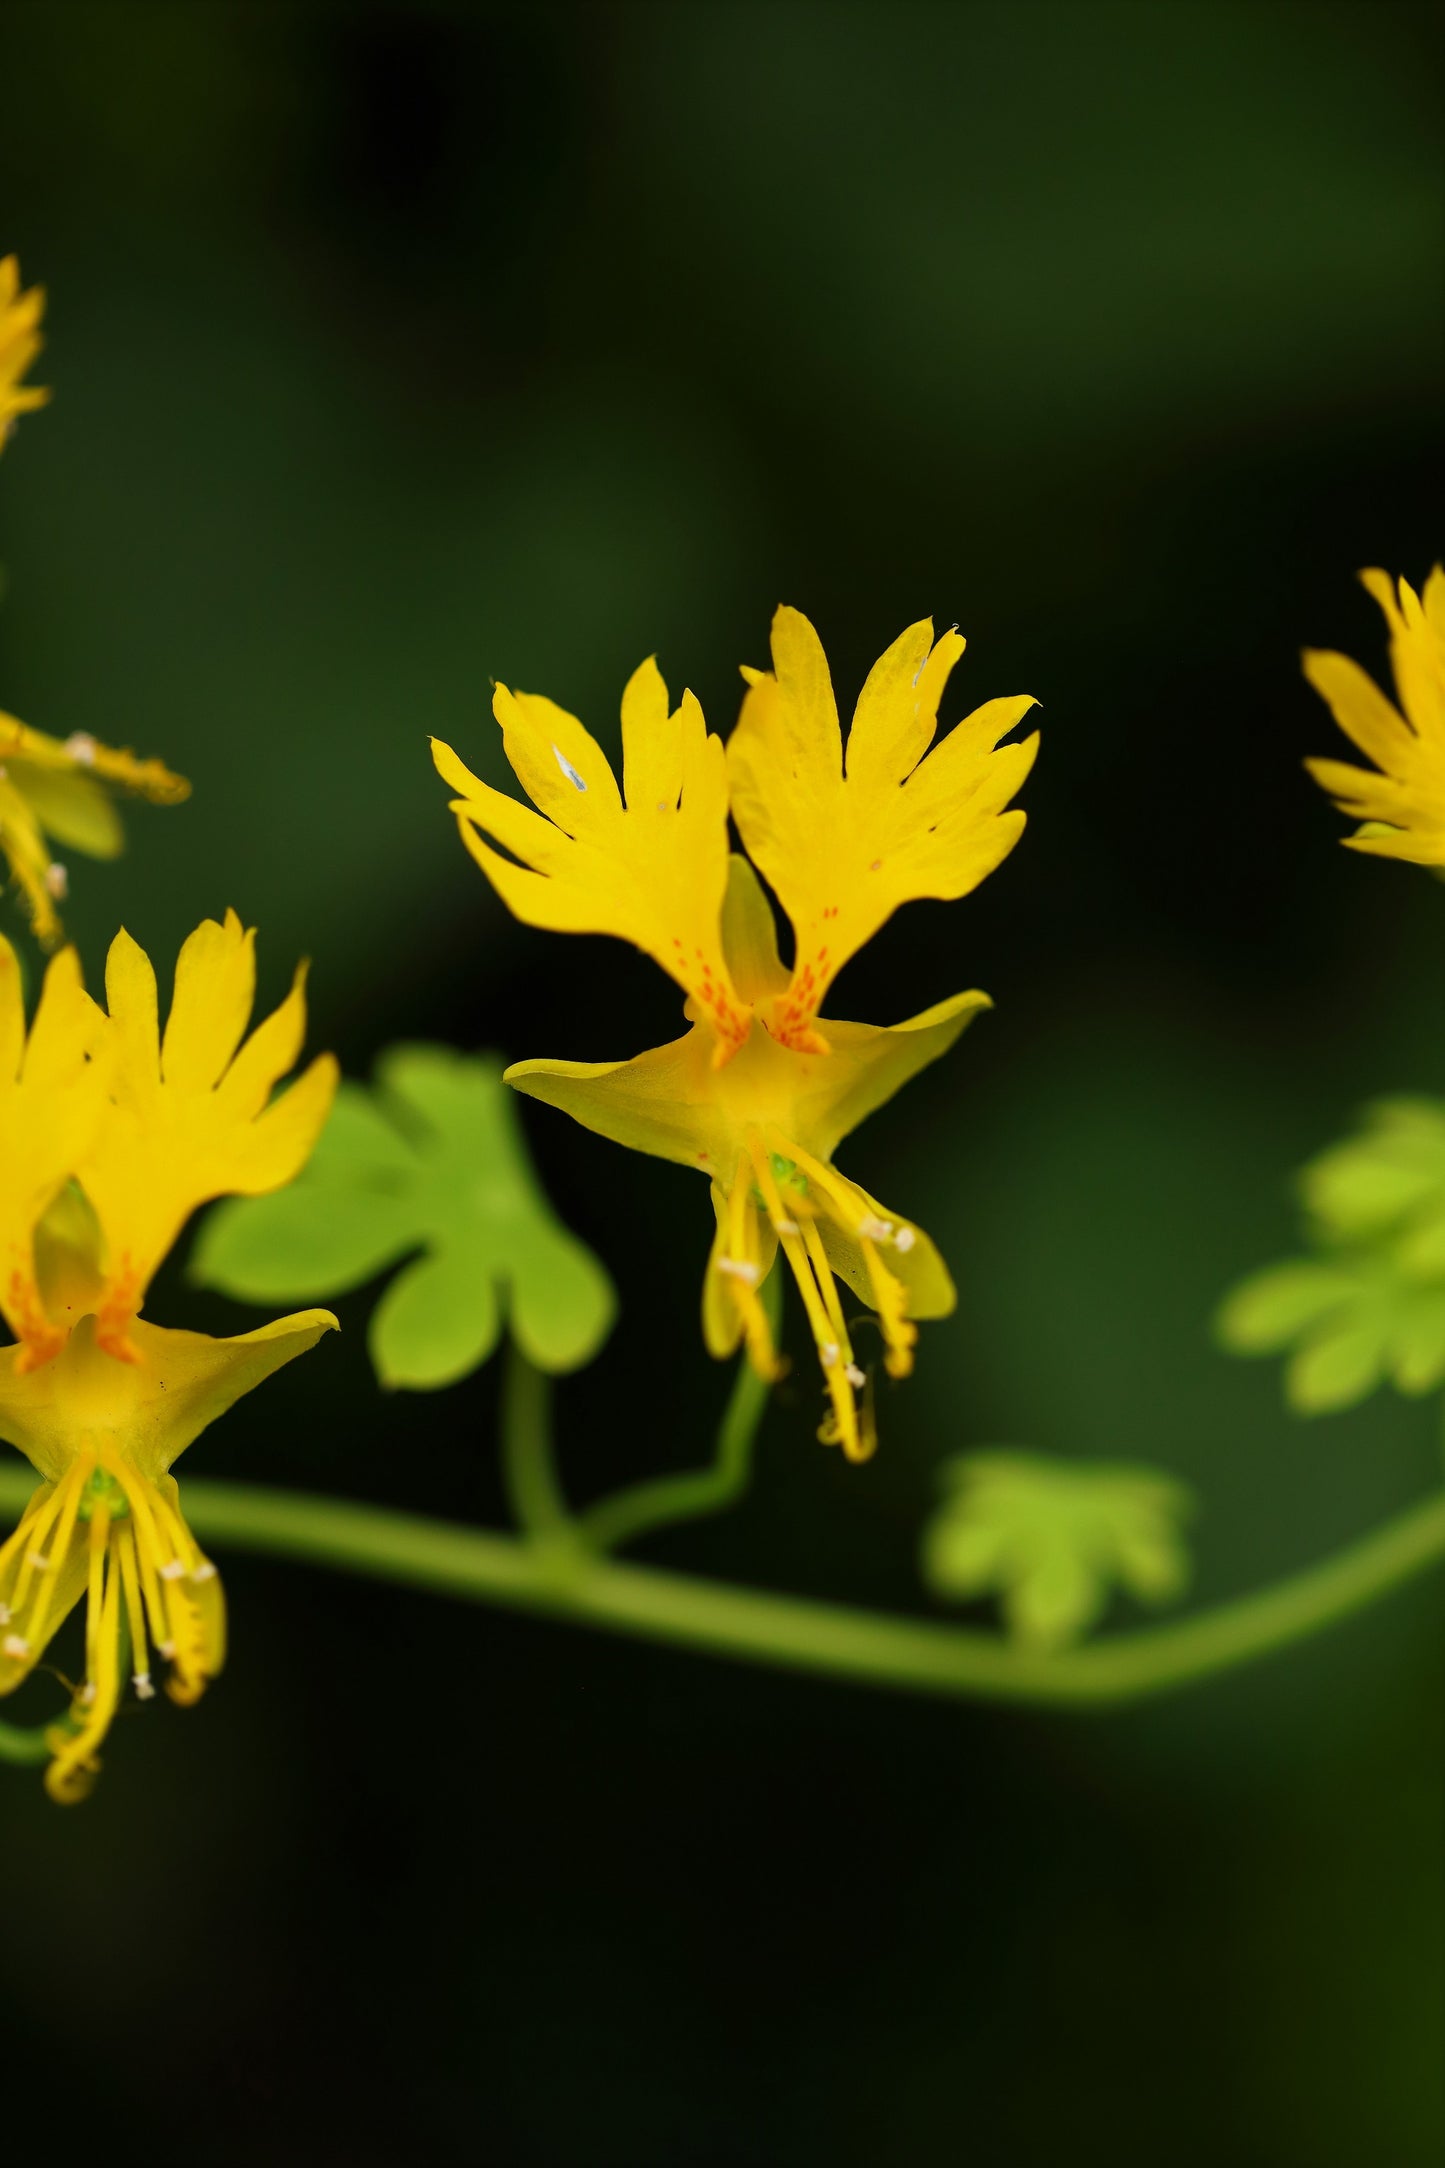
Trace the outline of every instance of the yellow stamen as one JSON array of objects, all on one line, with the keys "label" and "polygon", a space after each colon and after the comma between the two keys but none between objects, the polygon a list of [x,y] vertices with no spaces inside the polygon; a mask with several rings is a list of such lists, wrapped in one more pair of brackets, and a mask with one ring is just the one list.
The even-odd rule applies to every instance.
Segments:
[{"label": "yellow stamen", "polygon": [[88,1473],[88,1457],[82,1453],[61,1487],[62,1502],[51,1552],[51,1567],[44,1573],[37,1591],[33,1613],[25,1634],[33,1649],[38,1650],[43,1647],[59,1571],[68,1554]]},{"label": "yellow stamen", "polygon": [[856,1199],[834,1169],[778,1134],[773,1147],[794,1162],[816,1184],[834,1220],[858,1244],[869,1275],[874,1305],[885,1342],[885,1362],[890,1375],[897,1379],[911,1374],[917,1329],[906,1317],[907,1292],[902,1282],[883,1263],[878,1250],[879,1228],[885,1226],[870,1212],[860,1213]]},{"label": "yellow stamen", "polygon": [[758,1237],[757,1217],[749,1195],[748,1161],[744,1158],[739,1161],[729,1199],[729,1258],[723,1262],[731,1299],[741,1318],[749,1358],[759,1375],[772,1382],[782,1374],[769,1323],[757,1291],[761,1275],[761,1244]]},{"label": "yellow stamen", "polygon": [[86,1707],[85,1721],[72,1734],[55,1727],[48,1736],[55,1755],[45,1774],[46,1789],[57,1803],[70,1804],[86,1796],[100,1767],[94,1753],[113,1720],[120,1692],[120,1577],[113,1564],[103,1578],[103,1589],[98,1589],[97,1560],[103,1569],[107,1548],[95,1550],[94,1523],[110,1516],[103,1506],[92,1520],[92,1551],[91,1600],[96,1620],[93,1637],[88,1617],[87,1643],[94,1648],[88,1683],[95,1689]]},{"label": "yellow stamen", "polygon": [[111,1517],[109,1503],[102,1498],[92,1513],[89,1531],[89,1572],[86,1623],[86,1705],[94,1702],[100,1666],[99,1661],[105,1574],[109,1543]]},{"label": "yellow stamen", "polygon": [[133,1524],[129,1520],[120,1528],[117,1547],[132,1654],[131,1661],[133,1680],[138,1696],[148,1698],[151,1688],[145,1614],[139,1578],[136,1543]]},{"label": "yellow stamen", "polygon": [[196,1577],[203,1572],[215,1573],[199,1552],[183,1520],[156,1489],[140,1482],[119,1465],[115,1472],[131,1508],[141,1580],[157,1648],[173,1667],[165,1685],[170,1698],[182,1705],[193,1705],[219,1668],[218,1628],[208,1632],[204,1609],[195,1592]]},{"label": "yellow stamen", "polygon": [[799,1224],[784,1209],[767,1149],[756,1133],[749,1134],[748,1148],[758,1185],[793,1274],[808,1315],[831,1404],[831,1414],[818,1433],[821,1442],[841,1444],[848,1459],[865,1459],[873,1448],[860,1433],[852,1384],[847,1373],[853,1362],[830,1271],[825,1282],[834,1299],[832,1312],[823,1293],[801,1231],[811,1231],[811,1213],[799,1214]]},{"label": "yellow stamen", "polygon": [[20,1537],[25,1537],[19,1573],[10,1602],[12,1612],[17,1614],[24,1609],[30,1596],[31,1584],[50,1532],[64,1509],[66,1498],[72,1486],[78,1486],[80,1465],[77,1459],[50,1497],[34,1510],[34,1519],[24,1519],[11,1542],[18,1545]]}]

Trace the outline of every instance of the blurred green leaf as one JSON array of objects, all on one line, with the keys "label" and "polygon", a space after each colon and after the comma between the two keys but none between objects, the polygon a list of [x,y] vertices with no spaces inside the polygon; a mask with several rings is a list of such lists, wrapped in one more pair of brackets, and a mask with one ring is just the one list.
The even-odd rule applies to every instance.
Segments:
[{"label": "blurred green leaf", "polygon": [[1428,1252],[1436,1255],[1445,1243],[1445,1104],[1424,1098],[1397,1098],[1378,1102],[1368,1110],[1363,1134],[1346,1140],[1317,1157],[1303,1172],[1300,1185],[1307,1206],[1324,1238],[1345,1239],[1394,1232],[1411,1248],[1423,1237]]},{"label": "blurred green leaf", "polygon": [[494,1056],[467,1057],[441,1045],[401,1045],[380,1058],[373,1089],[346,1082],[309,1165],[296,1184],[271,1196],[228,1200],[209,1214],[191,1263],[194,1280],[245,1300],[268,1304],[309,1301],[358,1288],[404,1257],[414,1260],[393,1280],[373,1315],[368,1344],[383,1385],[427,1390],[460,1380],[493,1353],[505,1319],[524,1354],[548,1372],[571,1370],[593,1357],[611,1328],[616,1306],[610,1279],[592,1253],[556,1220],[530,1166],[513,1101]]},{"label": "blurred green leaf", "polygon": [[1121,1464],[1087,1467],[1020,1452],[997,1450],[956,1457],[940,1471],[946,1496],[923,1535],[923,1576],[936,1595],[958,1601],[998,1593],[1009,1630],[1019,1640],[1041,1649],[1067,1646],[1087,1633],[1104,1613],[1115,1587],[1150,1605],[1174,1600],[1187,1586],[1191,1566],[1180,1526],[1194,1506],[1188,1487],[1150,1468]]},{"label": "blurred green leaf", "polygon": [[1445,1103],[1419,1098],[1397,1098],[1370,1107],[1362,1133],[1328,1149],[1303,1170],[1300,1187],[1309,1213],[1307,1229],[1318,1255],[1270,1267],[1240,1283],[1226,1298],[1216,1318],[1217,1333],[1227,1350],[1246,1355],[1291,1351],[1285,1374],[1286,1398],[1301,1414],[1317,1414],[1352,1407],[1387,1380],[1404,1395],[1421,1396],[1445,1382]]}]

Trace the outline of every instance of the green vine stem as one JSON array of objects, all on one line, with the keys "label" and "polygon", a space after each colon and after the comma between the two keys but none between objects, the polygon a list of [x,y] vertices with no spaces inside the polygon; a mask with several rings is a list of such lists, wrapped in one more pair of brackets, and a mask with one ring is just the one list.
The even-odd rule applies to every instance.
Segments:
[{"label": "green vine stem", "polygon": [[508,1342],[505,1360],[501,1428],[503,1476],[508,1499],[519,1527],[538,1544],[550,1544],[572,1531],[573,1524],[555,1472],[552,1443],[550,1390],[546,1377],[530,1363],[513,1341]]},{"label": "green vine stem", "polygon": [[[186,1486],[187,1512],[198,1534],[219,1544],[364,1575],[464,1600],[489,1602],[724,1656],[865,1683],[955,1698],[980,1697],[1059,1706],[1097,1706],[1127,1702],[1208,1677],[1288,1646],[1356,1612],[1445,1556],[1445,1494],[1433,1495],[1357,1543],[1261,1592],[1172,1624],[1116,1635],[1065,1653],[1041,1654],[1020,1648],[991,1633],[758,1591],[575,1552],[564,1575],[549,1545],[333,1499],[195,1479]],[[34,1482],[28,1469],[0,1469],[0,1510],[19,1509]]]},{"label": "green vine stem", "polygon": [[[754,1441],[769,1389],[749,1363],[741,1359],[720,1428],[714,1461],[705,1469],[648,1480],[604,1498],[579,1516],[577,1526],[586,1544],[595,1551],[611,1551],[656,1528],[723,1510],[743,1494],[750,1479]],[[781,1313],[781,1274],[774,1273],[764,1283],[759,1296],[775,1340]]]}]

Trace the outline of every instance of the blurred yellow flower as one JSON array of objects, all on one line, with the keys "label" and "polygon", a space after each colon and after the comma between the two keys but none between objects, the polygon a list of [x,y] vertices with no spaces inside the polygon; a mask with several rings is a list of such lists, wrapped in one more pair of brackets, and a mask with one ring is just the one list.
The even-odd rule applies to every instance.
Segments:
[{"label": "blurred yellow flower", "polygon": [[114,750],[80,731],[63,742],[30,728],[0,710],[0,847],[12,878],[23,895],[35,935],[44,947],[54,946],[63,932],[57,906],[67,893],[66,869],[52,856],[51,841],[101,860],[116,857],[125,845],[122,824],[107,784],[163,805],[180,803],[190,795],[190,784],[156,759],[141,760],[128,750]]},{"label": "blurred yellow flower", "polygon": [[0,1351],[0,1437],[29,1457],[41,1480],[15,1533],[0,1548],[0,1695],[22,1683],[82,1594],[86,1599],[85,1671],[65,1721],[53,1728],[47,1786],[57,1800],[80,1797],[97,1771],[96,1752],[117,1710],[128,1656],[137,1696],[151,1697],[150,1644],[171,1666],[166,1689],[178,1703],[193,1702],[224,1662],[224,1612],[218,1578],[186,1526],[171,1465],[217,1415],[336,1325],[329,1311],[309,1310],[229,1341],[149,1325],[137,1317],[149,1279],[194,1207],[218,1195],[275,1189],[299,1172],[329,1112],[338,1073],[323,1055],[270,1107],[271,1087],[295,1063],[305,1022],[300,977],[284,1004],[246,1038],[254,996],[254,938],[230,912],[223,925],[206,920],[183,945],[163,1040],[151,963],[125,933],[112,946],[107,973],[108,1015],[85,995],[71,950],[53,960],[27,1037],[15,952],[0,938],[0,1307],[18,1342]]},{"label": "blurred yellow flower", "polygon": [[44,289],[37,287],[21,293],[18,259],[13,254],[0,261],[0,449],[11,433],[16,416],[43,406],[51,398],[50,390],[23,386],[20,381],[39,354],[44,343],[39,328],[45,305]]},{"label": "blurred yellow flower", "polygon": [[[862,1460],[876,1444],[871,1398],[845,1318],[838,1280],[875,1310],[891,1376],[911,1370],[917,1319],[947,1314],[956,1299],[945,1265],[926,1235],[836,1171],[831,1157],[845,1135],[951,1044],[988,997],[966,992],[892,1029],[816,1019],[836,972],[907,899],[965,895],[1008,853],[1025,816],[1003,810],[1033,763],[1038,737],[994,750],[1032,704],[1028,697],[988,703],[929,752],[944,684],[964,642],[952,631],[935,644],[927,620],[909,628],[870,672],[844,749],[826,661],[814,629],[796,610],[780,609],[773,626],[774,675],[745,671],[749,689],[726,759],[689,694],[673,714],[654,662],[631,679],[622,707],[625,801],[602,751],[578,721],[545,703],[499,689],[495,707],[513,767],[542,813],[532,813],[476,779],[447,745],[433,744],[465,841],[508,904],[531,924],[621,934],[649,952],[685,989],[691,1029],[682,1039],[625,1062],[524,1061],[506,1071],[507,1082],[627,1146],[699,1169],[711,1182],[717,1229],[704,1285],[703,1333],[717,1357],[744,1345],[757,1371],[771,1379],[780,1367],[759,1290],[781,1250],[800,1287],[830,1402],[819,1436]],[[772,909],[748,860],[727,855],[728,782],[740,834],[794,923],[795,963],[781,964]]]},{"label": "blurred yellow flower", "polygon": [[1384,612],[1389,627],[1391,657],[1399,707],[1394,706],[1356,662],[1338,652],[1308,651],[1303,658],[1306,677],[1329,705],[1339,726],[1376,765],[1372,770],[1325,758],[1306,761],[1309,771],[1346,814],[1364,824],[1345,841],[1350,848],[1432,866],[1445,866],[1445,571],[1437,565],[1426,582],[1422,598],[1401,578],[1397,593],[1387,573],[1375,568],[1361,573],[1362,582]]}]

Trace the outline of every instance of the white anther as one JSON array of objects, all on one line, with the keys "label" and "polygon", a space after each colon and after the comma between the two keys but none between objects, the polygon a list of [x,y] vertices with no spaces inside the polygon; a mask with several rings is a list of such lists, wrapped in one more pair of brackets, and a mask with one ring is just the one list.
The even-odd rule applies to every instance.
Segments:
[{"label": "white anther", "polygon": [[149,1672],[140,1672],[133,1675],[132,1684],[137,1699],[144,1701],[155,1697],[155,1688]]},{"label": "white anther", "polygon": [[723,1273],[737,1278],[750,1287],[756,1285],[760,1276],[759,1265],[750,1261],[723,1256],[718,1259],[718,1269]]},{"label": "white anther", "polygon": [[852,1388],[856,1390],[862,1389],[866,1382],[864,1374],[860,1368],[855,1364],[850,1363],[846,1368],[844,1374],[847,1381]]},{"label": "white anther", "polygon": [[49,1570],[51,1560],[49,1556],[32,1550],[28,1557],[28,1563],[34,1572],[44,1572]]},{"label": "white anther", "polygon": [[899,1226],[893,1238],[895,1248],[901,1253],[907,1253],[915,1244],[917,1238],[914,1230],[907,1226]]},{"label": "white anther", "polygon": [[22,1637],[17,1634],[8,1634],[0,1644],[0,1654],[18,1660],[29,1656],[31,1652],[29,1643]]},{"label": "white anther", "polygon": [[819,1345],[819,1356],[824,1367],[830,1368],[839,1361],[841,1351],[838,1344],[830,1341]]},{"label": "white anther", "polygon": [[50,863],[46,870],[44,884],[50,897],[57,901],[63,901],[68,893],[68,875],[66,867],[61,862],[56,861]]},{"label": "white anther", "polygon": [[780,1218],[775,1223],[775,1231],[781,1236],[790,1236],[797,1235],[800,1231],[799,1224],[794,1220],[787,1218]]},{"label": "white anther", "polygon": [[187,1569],[182,1559],[175,1558],[170,1560],[160,1568],[160,1575],[163,1580],[174,1581],[185,1576]]},{"label": "white anther", "polygon": [[71,760],[83,766],[89,766],[94,763],[97,751],[97,741],[88,732],[75,732],[70,735],[64,743],[64,750]]},{"label": "white anther", "polygon": [[857,1231],[859,1238],[876,1242],[886,1242],[893,1233],[893,1223],[873,1215],[869,1214],[863,1216],[858,1225]]},{"label": "white anther", "polygon": [[175,1654],[175,1643],[169,1639],[157,1643],[157,1651],[164,1660],[169,1661],[173,1659]]},{"label": "white anther", "polygon": [[562,773],[574,786],[580,792],[586,792],[587,784],[558,747],[554,743],[552,750]]},{"label": "white anther", "polygon": [[81,1706],[89,1708],[95,1704],[97,1690],[95,1683],[91,1681],[87,1681],[78,1694],[77,1699]]},{"label": "white anther", "polygon": [[202,1560],[193,1570],[191,1576],[193,1582],[203,1582],[216,1577],[217,1570],[214,1564],[207,1560]]}]

